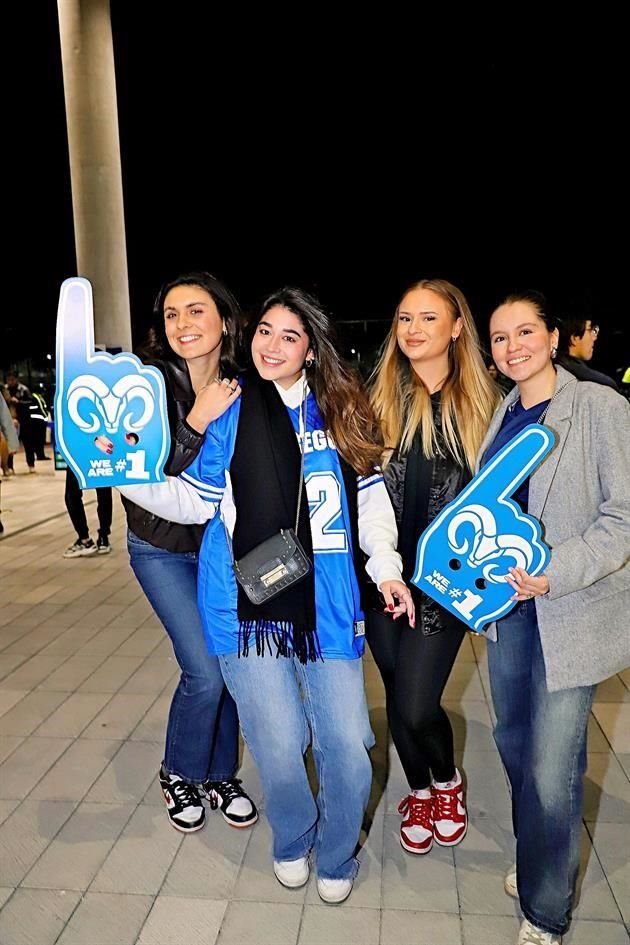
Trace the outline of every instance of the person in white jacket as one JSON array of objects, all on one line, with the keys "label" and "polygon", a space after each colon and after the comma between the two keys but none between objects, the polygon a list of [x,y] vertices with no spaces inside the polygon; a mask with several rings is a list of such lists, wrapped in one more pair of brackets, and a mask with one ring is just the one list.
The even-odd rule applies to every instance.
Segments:
[{"label": "person in white jacket", "polygon": [[[0,391],[0,434],[5,438],[8,456],[18,451],[19,447],[19,442],[11,414],[5,398]],[[5,531],[0,517],[0,535]],[[1,514],[1,482],[0,484],[0,516]]]},{"label": "person in white jacket", "polygon": [[[354,855],[371,786],[372,771],[368,752],[374,743],[364,692],[361,658],[364,647],[364,622],[360,589],[364,568],[379,588],[389,613],[414,620],[413,601],[403,581],[393,510],[377,466],[382,448],[379,427],[361,385],[337,354],[332,326],[316,300],[297,289],[284,289],[267,299],[253,331],[251,349],[253,368],[234,388],[226,412],[209,426],[200,455],[179,477],[157,485],[125,487],[124,492],[137,503],[169,520],[191,523],[209,520],[200,554],[199,600],[208,646],[219,658],[226,683],[237,704],[243,734],[258,768],[265,796],[265,812],[272,827],[274,874],[283,886],[300,887],[308,881],[312,853],[316,864],[318,894],[327,903],[340,903],[350,895],[358,866]],[[312,564],[312,572],[264,604],[254,605],[235,580],[233,563],[282,529],[293,529]],[[303,759],[310,740],[317,769],[320,792],[313,799]]]}]

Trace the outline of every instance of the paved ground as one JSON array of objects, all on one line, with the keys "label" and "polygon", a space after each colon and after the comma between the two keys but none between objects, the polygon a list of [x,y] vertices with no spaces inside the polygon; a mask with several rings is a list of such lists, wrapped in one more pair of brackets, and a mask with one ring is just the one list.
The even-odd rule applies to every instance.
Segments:
[{"label": "paved ground", "polygon": [[[268,856],[269,832],[264,818],[252,831],[232,830],[214,813],[203,831],[185,838],[169,826],[156,782],[167,709],[178,673],[169,642],[131,575],[125,550],[122,508],[115,499],[113,555],[65,561],[60,554],[74,537],[63,507],[64,475],[40,463],[38,475],[26,475],[19,456],[17,476],[3,486],[5,536],[0,546],[0,945],[230,945],[318,945],[512,945],[518,926],[516,904],[503,893],[502,877],[513,855],[506,784],[492,739],[484,643],[467,638],[446,691],[446,706],[454,724],[460,761],[468,779],[471,830],[457,850],[434,849],[425,859],[407,856],[398,844],[396,807],[404,786],[399,761],[387,742],[383,691],[373,661],[365,659],[366,682],[377,746],[374,752],[374,786],[359,878],[349,903],[337,908],[320,904],[312,881],[304,890],[286,891],[272,877]],[[600,685],[591,721],[580,900],[568,945],[628,945],[630,916],[630,674]],[[242,777],[257,801],[262,800],[254,767],[245,751]],[[95,525],[94,493],[86,493],[89,519]]]}]

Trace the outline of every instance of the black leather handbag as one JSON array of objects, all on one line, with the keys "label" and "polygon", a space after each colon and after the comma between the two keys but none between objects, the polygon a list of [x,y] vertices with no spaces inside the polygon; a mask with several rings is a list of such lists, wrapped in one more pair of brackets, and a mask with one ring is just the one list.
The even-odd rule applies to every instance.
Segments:
[{"label": "black leather handbag", "polygon": [[[306,577],[312,571],[312,563],[300,543],[297,534],[303,484],[304,464],[304,452],[302,443],[300,474],[295,529],[281,529],[279,533],[264,541],[238,560],[234,560],[233,567],[236,579],[251,602],[257,605],[261,604],[277,596],[287,588]],[[301,412],[302,429],[304,429],[303,411]],[[307,396],[302,401],[303,410]]]},{"label": "black leather handbag", "polygon": [[251,602],[258,605],[268,601],[308,575],[312,569],[312,564],[301,545],[293,529],[282,529],[279,533],[261,543],[233,564],[236,579]]}]

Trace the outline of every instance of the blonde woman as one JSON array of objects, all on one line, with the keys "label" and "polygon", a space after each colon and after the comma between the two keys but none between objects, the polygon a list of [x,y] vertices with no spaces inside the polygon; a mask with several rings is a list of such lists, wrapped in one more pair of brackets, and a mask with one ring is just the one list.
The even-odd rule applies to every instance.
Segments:
[{"label": "blonde woman", "polygon": [[[406,291],[398,306],[379,361],[372,376],[372,402],[381,421],[386,448],[384,463],[385,481],[396,512],[404,578],[408,582],[414,571],[418,538],[428,524],[471,478],[476,456],[500,397],[482,359],[478,336],[467,301],[459,289],[443,279],[418,281]],[[440,700],[465,632],[464,625],[412,586],[416,610],[415,631],[402,614],[395,622],[377,606],[367,614],[367,639],[385,684],[389,727],[410,787],[400,804],[400,843],[407,852],[420,855],[430,852],[434,841],[443,847],[460,844],[468,828],[461,773],[455,767],[452,728]]]}]

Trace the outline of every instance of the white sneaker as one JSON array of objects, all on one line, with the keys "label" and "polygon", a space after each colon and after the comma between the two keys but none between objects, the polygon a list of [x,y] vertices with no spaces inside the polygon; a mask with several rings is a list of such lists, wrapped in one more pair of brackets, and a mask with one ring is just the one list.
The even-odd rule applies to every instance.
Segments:
[{"label": "white sneaker", "polygon": [[324,902],[331,904],[339,904],[346,900],[349,896],[353,887],[353,879],[333,879],[319,878],[317,881],[317,890],[320,897]]},{"label": "white sneaker", "polygon": [[303,857],[295,860],[283,861],[274,861],[273,864],[274,873],[278,881],[284,886],[288,888],[298,888],[303,886],[308,880],[310,872],[308,857]]},{"label": "white sneaker", "polygon": [[525,919],[522,924],[520,930],[517,945],[561,945],[562,937],[542,930]]},{"label": "white sneaker", "polygon": [[513,898],[519,898],[519,895],[517,883],[517,870],[515,864],[504,877],[504,889],[507,894]]}]

